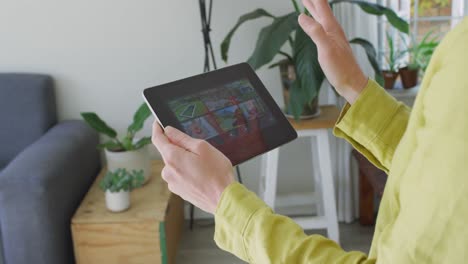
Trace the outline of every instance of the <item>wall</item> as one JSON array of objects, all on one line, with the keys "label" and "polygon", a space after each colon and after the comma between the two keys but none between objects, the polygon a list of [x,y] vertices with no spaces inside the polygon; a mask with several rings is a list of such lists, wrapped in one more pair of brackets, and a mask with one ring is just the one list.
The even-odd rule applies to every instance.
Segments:
[{"label": "wall", "polygon": [[[145,88],[201,72],[203,56],[198,5],[198,1],[190,0],[168,1],[155,0],[125,1],[121,0],[77,1],[44,0],[39,1],[3,0],[0,10],[0,72],[34,72],[50,74],[55,77],[60,120],[80,118],[80,111],[94,111],[121,132],[126,128],[135,109],[142,101],[140,93]],[[219,43],[240,15],[261,6],[277,16],[293,10],[289,1],[246,0],[228,1],[217,0],[214,5],[213,26],[212,36],[219,65],[224,66],[219,57]],[[308,175],[310,155],[305,141],[299,141],[285,147],[280,165],[280,192],[311,188],[312,177]],[[267,23],[269,19],[262,19],[241,28],[233,40],[229,63],[233,64],[244,61],[253,49],[259,28]],[[277,69],[258,71],[260,77],[279,104],[283,105]],[[256,190],[258,184],[259,160],[255,159],[242,165],[243,178],[249,188]],[[145,125],[144,133],[149,135],[151,120]]]}]

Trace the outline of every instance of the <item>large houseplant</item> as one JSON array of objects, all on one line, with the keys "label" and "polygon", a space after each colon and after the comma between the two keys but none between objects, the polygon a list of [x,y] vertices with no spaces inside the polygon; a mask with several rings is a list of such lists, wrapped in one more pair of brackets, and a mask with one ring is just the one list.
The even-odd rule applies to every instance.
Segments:
[{"label": "large houseplant", "polygon": [[129,171],[138,170],[144,170],[145,183],[148,179],[151,172],[151,163],[146,146],[151,143],[151,137],[143,137],[139,139],[135,138],[136,134],[143,128],[144,123],[151,114],[151,112],[146,104],[142,104],[135,113],[133,117],[133,122],[128,126],[126,134],[123,137],[119,138],[116,131],[100,118],[96,113],[90,112],[85,112],[81,113],[82,116],[87,123],[98,132],[108,137],[106,141],[97,147],[105,150],[108,169],[109,171],[113,171],[119,168],[124,168]]},{"label": "large houseplant", "polygon": [[[240,17],[235,25],[226,36],[221,45],[221,54],[224,61],[227,61],[230,44],[232,38],[237,29],[245,22],[263,17],[272,18],[272,23],[261,30],[253,53],[247,61],[255,70],[271,62],[278,53],[283,56],[284,60],[270,65],[270,67],[283,65],[282,69],[286,69],[291,73],[284,73],[281,75],[290,77],[290,80],[285,80],[286,87],[289,97],[285,103],[287,106],[286,112],[291,114],[298,118],[305,110],[309,114],[317,111],[312,108],[318,95],[320,87],[325,77],[318,62],[316,46],[303,30],[299,26],[297,20],[301,11],[296,0],[291,0],[294,12],[281,16],[275,16],[263,9],[257,9]],[[408,23],[396,15],[392,10],[382,6],[364,1],[352,0],[338,0],[330,2],[331,7],[337,4],[342,3],[349,3],[357,5],[365,12],[372,15],[385,16],[391,25],[392,25],[400,31],[407,33],[409,28]],[[376,73],[376,79],[382,83],[380,68],[377,62],[375,49],[366,39],[352,39],[350,43],[361,45],[365,50],[372,66]],[[282,48],[287,41],[291,49],[291,53],[285,52]],[[284,67],[284,65],[290,65],[290,67]]]}]

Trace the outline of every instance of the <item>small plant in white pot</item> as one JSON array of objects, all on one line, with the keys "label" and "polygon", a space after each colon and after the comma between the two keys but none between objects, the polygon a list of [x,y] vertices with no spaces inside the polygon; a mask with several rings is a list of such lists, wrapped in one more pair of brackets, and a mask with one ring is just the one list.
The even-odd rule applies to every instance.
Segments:
[{"label": "small plant in white pot", "polygon": [[114,171],[109,171],[100,182],[100,187],[105,193],[106,206],[110,211],[115,212],[121,212],[127,210],[130,206],[130,193],[133,189],[141,186],[144,179],[142,170],[129,172],[125,169],[120,168]]},{"label": "small plant in white pot", "polygon": [[151,175],[151,161],[146,146],[151,143],[151,137],[144,137],[137,139],[135,137],[136,133],[140,131],[143,127],[144,123],[151,114],[149,109],[146,104],[142,104],[135,113],[133,118],[133,122],[129,125],[125,136],[120,139],[119,138],[115,130],[108,125],[95,113],[91,112],[83,112],[81,114],[84,119],[94,130],[110,138],[107,141],[99,145],[97,148],[104,149],[107,162],[108,171],[113,171],[119,168],[124,168],[130,171],[137,170],[135,171],[143,170],[144,180],[145,184]]}]

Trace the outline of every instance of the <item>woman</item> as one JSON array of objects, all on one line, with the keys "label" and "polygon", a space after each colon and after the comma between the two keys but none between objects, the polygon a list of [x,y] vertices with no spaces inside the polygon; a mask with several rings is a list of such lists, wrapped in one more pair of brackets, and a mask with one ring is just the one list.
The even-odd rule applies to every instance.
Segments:
[{"label": "woman", "polygon": [[365,76],[357,64],[343,31],[334,16],[326,0],[303,0],[304,5],[316,20],[301,14],[299,24],[317,45],[320,63],[329,81],[348,102],[344,108],[334,130],[335,135],[346,139],[376,165],[387,172],[389,176],[381,204],[372,245],[369,256],[359,252],[345,252],[334,242],[318,235],[307,236],[291,219],[276,214],[251,192],[234,181],[231,164],[220,152],[203,141],[194,139],[169,126],[164,133],[158,125],[154,125],[153,142],[160,151],[166,164],[162,176],[168,183],[170,190],[204,210],[215,215],[215,240],[220,247],[251,263],[464,263],[468,261],[468,229],[466,225],[468,217],[468,103],[468,51],[468,19],[464,21],[448,34],[435,53],[426,73],[417,99],[411,114],[408,108],[391,97],[376,83]]}]

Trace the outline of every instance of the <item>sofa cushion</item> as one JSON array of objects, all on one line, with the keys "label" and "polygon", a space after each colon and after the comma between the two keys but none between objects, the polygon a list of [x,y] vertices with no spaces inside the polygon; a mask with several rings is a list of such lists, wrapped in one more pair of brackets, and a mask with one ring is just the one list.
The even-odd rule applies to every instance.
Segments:
[{"label": "sofa cushion", "polygon": [[[2,236],[1,227],[0,229],[0,264],[4,264],[5,263],[4,259],[3,246]],[[1,175],[4,168],[0,166],[0,179],[2,175]]]},{"label": "sofa cushion", "polygon": [[34,74],[5,74],[0,74],[0,122],[2,125],[0,132],[0,167],[6,166],[17,154],[44,134],[52,125],[56,123],[56,113],[55,98],[53,88],[53,82],[50,76]]}]

